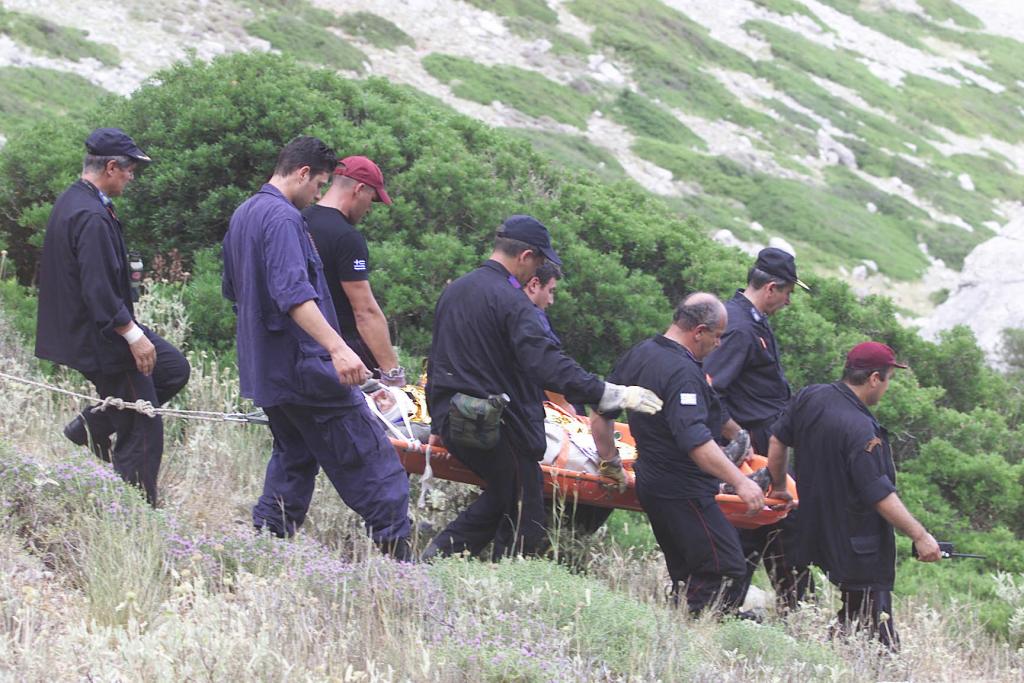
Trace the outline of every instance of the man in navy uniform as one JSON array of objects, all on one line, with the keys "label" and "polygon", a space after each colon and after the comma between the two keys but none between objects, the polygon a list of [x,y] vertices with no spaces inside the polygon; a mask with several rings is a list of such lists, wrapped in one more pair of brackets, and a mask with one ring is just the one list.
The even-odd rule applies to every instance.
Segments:
[{"label": "man in navy uniform", "polygon": [[356,227],[370,211],[374,203],[391,204],[380,168],[365,156],[351,156],[339,161],[329,187],[320,201],[302,211],[322,262],[336,312],[342,337],[363,362],[383,383],[393,386],[405,386],[405,375],[392,345],[387,320],[376,299],[369,283],[372,268],[366,239]]},{"label": "man in navy uniform", "polygon": [[[36,345],[35,356],[78,369],[95,387],[101,397],[117,397],[128,401],[145,400],[156,406],[166,403],[186,385],[191,371],[188,362],[178,350],[135,319],[128,258],[122,227],[111,198],[120,197],[140,166],[152,161],[125,132],[118,128],[99,128],[88,136],[81,177],[56,200],[47,225],[40,267]],[[157,478],[163,450],[163,424],[160,416],[148,417],[136,411],[108,409],[102,412],[85,411],[64,427],[64,435],[79,446],[89,444],[98,456],[111,462],[123,480],[139,486],[152,506],[157,503]]]},{"label": "man in navy uniform", "polygon": [[895,651],[899,643],[893,620],[891,592],[895,581],[895,527],[912,539],[920,561],[940,560],[938,543],[905,507],[896,492],[896,476],[887,432],[868,409],[878,403],[887,391],[895,369],[908,367],[896,361],[892,348],[877,342],[864,342],[849,350],[841,382],[804,387],[770,430],[769,466],[777,496],[785,499],[788,447],[793,447],[800,486],[801,531],[796,552],[798,562],[817,564],[841,590],[842,606],[837,616],[842,632],[869,624],[883,644]]},{"label": "man in navy uniform", "polygon": [[[770,427],[788,403],[792,392],[781,364],[778,346],[768,318],[788,305],[795,286],[810,290],[797,276],[794,256],[780,249],[771,247],[761,250],[753,267],[749,270],[746,288],[737,291],[727,304],[729,323],[719,348],[710,354],[704,364],[704,370],[732,420],[749,433],[754,451],[764,456],[767,452]],[[742,590],[744,595],[762,558],[781,607],[794,609],[813,584],[806,566],[794,564],[788,548],[794,548],[798,534],[798,511],[794,510],[778,523],[738,532],[748,562]],[[727,432],[723,437],[732,438]]]},{"label": "man in navy uniform", "polygon": [[[609,384],[587,372],[557,346],[540,324],[535,306],[520,288],[546,260],[561,265],[545,226],[530,215],[513,215],[498,228],[491,257],[478,268],[452,282],[442,293],[435,310],[432,346],[429,358],[427,396],[432,422],[432,443],[443,443],[462,462],[487,483],[482,494],[428,545],[423,558],[467,551],[475,555],[493,540],[492,557],[535,553],[546,532],[541,469],[539,463],[545,453],[544,388],[564,394],[571,401],[589,402],[609,411],[624,409],[654,413],[662,407],[659,399],[646,389]],[[452,417],[463,399],[487,399],[505,394],[507,400],[494,447],[479,447],[453,436]],[[614,454],[601,463],[600,471],[624,487],[625,477],[619,458]]]},{"label": "man in navy uniform", "polygon": [[[637,447],[636,493],[663,553],[672,583],[672,598],[678,605],[681,584],[685,584],[685,597],[690,613],[698,613],[718,601],[721,611],[736,611],[742,603],[741,581],[746,568],[737,531],[728,521],[714,499],[721,480],[733,486],[750,513],[756,513],[765,505],[761,488],[742,473],[715,442],[724,422],[719,400],[707,382],[701,362],[718,344],[728,321],[724,305],[713,294],[693,293],[680,303],[666,332],[637,344],[619,359],[608,381],[645,386],[664,400],[664,409],[657,415],[631,413],[627,419]],[[613,420],[618,413],[601,408],[591,415],[591,430],[602,458],[614,457]]]},{"label": "man in navy uniform", "polygon": [[536,306],[538,318],[545,331],[557,345],[561,347],[561,341],[553,329],[546,311],[554,303],[555,295],[559,281],[562,277],[561,267],[550,261],[545,261],[537,270],[534,276],[524,285],[523,290],[532,303]]},{"label": "man in navy uniform", "polygon": [[409,559],[408,479],[379,422],[372,415],[358,386],[370,377],[369,370],[340,336],[334,307],[323,268],[299,210],[315,200],[337,163],[335,153],[317,138],[301,136],[284,146],[270,181],[234,211],[224,241],[223,295],[233,303],[237,314],[238,363],[242,394],[265,410],[274,439],[263,492],[253,510],[254,524],[279,536],[292,535],[305,519],[321,466],[344,501],[363,518],[368,532],[381,549],[399,559]]}]

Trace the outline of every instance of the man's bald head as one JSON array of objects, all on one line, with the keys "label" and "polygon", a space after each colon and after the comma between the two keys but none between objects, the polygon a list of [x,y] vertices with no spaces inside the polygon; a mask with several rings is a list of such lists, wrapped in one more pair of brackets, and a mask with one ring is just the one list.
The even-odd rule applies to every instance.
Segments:
[{"label": "man's bald head", "polygon": [[673,323],[683,330],[690,331],[695,330],[698,326],[703,325],[710,329],[717,329],[726,317],[726,310],[723,303],[715,295],[705,292],[697,292],[686,296],[676,309],[673,318]]}]

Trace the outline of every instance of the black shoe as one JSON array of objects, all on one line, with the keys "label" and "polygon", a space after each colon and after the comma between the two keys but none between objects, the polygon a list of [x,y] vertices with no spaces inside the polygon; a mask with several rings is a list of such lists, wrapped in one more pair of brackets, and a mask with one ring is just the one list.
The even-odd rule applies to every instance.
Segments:
[{"label": "black shoe", "polygon": [[[80,413],[63,428],[63,435],[78,446],[89,446],[90,436],[86,421]],[[103,436],[92,434],[92,449],[96,456],[105,461],[110,462],[111,441],[109,436]]]}]

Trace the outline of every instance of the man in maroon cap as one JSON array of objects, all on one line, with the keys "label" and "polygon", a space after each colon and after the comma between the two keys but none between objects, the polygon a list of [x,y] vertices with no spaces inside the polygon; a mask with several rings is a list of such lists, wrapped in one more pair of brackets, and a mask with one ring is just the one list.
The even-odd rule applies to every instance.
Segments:
[{"label": "man in maroon cap", "polygon": [[802,564],[816,563],[841,590],[842,606],[837,616],[839,628],[843,633],[870,624],[880,641],[894,651],[900,645],[893,623],[891,594],[895,578],[895,527],[912,539],[920,561],[940,560],[938,543],[905,507],[896,492],[896,475],[887,433],[868,409],[883,399],[895,369],[909,367],[897,361],[893,349],[879,342],[864,342],[849,351],[841,381],[809,386],[800,391],[772,428],[768,457],[776,497],[786,498],[787,447],[794,448],[800,492],[801,529],[797,557]]},{"label": "man in maroon cap", "polygon": [[333,181],[321,200],[303,211],[307,226],[320,255],[337,314],[342,337],[370,370],[386,384],[399,387],[405,385],[405,376],[391,342],[387,320],[378,303],[369,284],[371,266],[366,238],[355,227],[370,211],[374,202],[392,203],[386,190],[381,170],[373,161],[363,156],[351,156],[339,161],[333,175]]}]

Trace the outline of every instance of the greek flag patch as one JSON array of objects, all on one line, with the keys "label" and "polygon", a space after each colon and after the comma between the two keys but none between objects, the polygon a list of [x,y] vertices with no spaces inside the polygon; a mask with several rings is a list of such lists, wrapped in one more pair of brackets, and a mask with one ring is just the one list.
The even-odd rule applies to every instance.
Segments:
[{"label": "greek flag patch", "polygon": [[680,393],[680,405],[697,405],[697,395],[694,393],[687,393],[683,392],[685,393]]},{"label": "greek flag patch", "polygon": [[353,262],[353,270],[358,271],[364,271],[367,269],[367,265],[366,260],[362,259],[355,259]]}]

